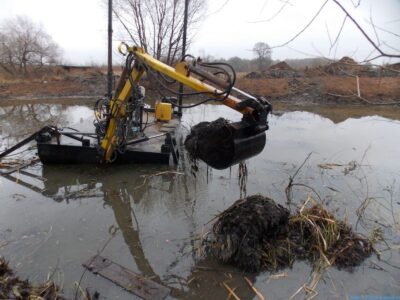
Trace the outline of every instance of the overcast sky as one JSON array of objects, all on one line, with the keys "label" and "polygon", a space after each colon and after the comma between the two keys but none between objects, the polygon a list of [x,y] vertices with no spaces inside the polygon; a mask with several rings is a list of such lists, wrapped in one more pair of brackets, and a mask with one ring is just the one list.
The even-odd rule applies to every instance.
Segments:
[{"label": "overcast sky", "polygon": [[[253,58],[251,50],[254,44],[260,41],[268,43],[272,47],[278,46],[288,41],[306,26],[326,0],[291,0],[285,5],[286,0],[209,0],[206,15],[199,27],[190,51],[194,55],[209,55],[227,58],[234,56]],[[107,20],[104,0],[0,0],[0,21],[16,15],[24,15],[43,25],[45,29],[62,48],[64,60],[68,63],[79,64],[106,63]],[[359,61],[373,57],[376,52],[371,54],[372,47],[349,19],[345,23],[338,45],[331,49],[331,44],[335,39],[343,22],[344,15],[337,5],[330,0],[313,23],[303,33],[287,46],[273,48],[272,59],[299,58],[321,56],[332,58],[340,58],[348,55]],[[366,31],[385,51],[400,54],[400,0],[361,0],[359,6],[355,8],[356,0],[340,0]],[[376,25],[375,32],[370,22]],[[116,63],[121,59],[115,56]]]}]

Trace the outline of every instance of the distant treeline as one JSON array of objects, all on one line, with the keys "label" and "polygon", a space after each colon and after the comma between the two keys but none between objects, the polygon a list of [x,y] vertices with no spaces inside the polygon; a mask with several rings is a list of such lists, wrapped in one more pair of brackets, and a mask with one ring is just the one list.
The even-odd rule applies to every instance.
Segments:
[{"label": "distant treeline", "polygon": [[[215,61],[224,62],[229,64],[238,72],[242,72],[265,71],[259,69],[258,59],[249,59],[237,57],[232,57],[228,59],[217,59],[212,56],[208,56],[203,59],[210,62]],[[285,62],[291,67],[297,70],[303,70],[306,68],[312,68],[320,66],[325,66],[331,63],[330,59],[322,58],[318,57],[319,58],[290,59],[286,59]],[[271,66],[275,64],[280,62],[280,60],[270,60],[266,65],[266,69]]]}]

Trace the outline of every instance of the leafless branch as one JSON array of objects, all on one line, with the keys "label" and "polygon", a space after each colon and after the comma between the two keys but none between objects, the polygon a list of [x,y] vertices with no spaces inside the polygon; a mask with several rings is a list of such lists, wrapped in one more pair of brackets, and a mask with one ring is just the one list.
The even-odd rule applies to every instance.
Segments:
[{"label": "leafless branch", "polygon": [[383,28],[378,26],[375,24],[371,23],[371,21],[369,21],[369,25],[370,23],[373,27],[374,25],[374,28],[386,33],[390,34],[396,37],[399,37],[400,39],[400,35],[396,33]]},{"label": "leafless branch", "polygon": [[[291,203],[292,186],[295,185],[294,180],[297,175],[302,168],[310,157],[311,157],[312,153],[313,152],[310,152],[299,167],[293,175],[289,177],[289,182],[286,188],[285,187],[285,192],[287,199],[287,203]],[[299,185],[298,183],[297,185]]]},{"label": "leafless branch", "polygon": [[380,41],[379,36],[376,30],[376,27],[373,21],[372,17],[372,13],[370,11],[370,22],[374,31],[375,37],[378,42],[379,46],[380,45]]},{"label": "leafless branch", "polygon": [[[182,48],[184,9],[184,1],[170,0],[115,0],[114,13],[122,26],[123,30],[127,31],[132,40],[157,59],[162,60],[168,64],[170,64],[177,60]],[[196,24],[201,20],[205,7],[204,1],[200,0],[192,0],[189,2],[188,23],[188,37],[187,48],[190,44],[190,38]]]},{"label": "leafless branch", "polygon": [[347,16],[353,23],[358,29],[362,34],[368,41],[380,54],[378,57],[385,57],[400,58],[400,55],[396,54],[387,53],[382,50],[369,36],[364,30],[358,23],[342,5],[337,1],[339,0],[331,0],[336,4],[340,7],[340,8]]},{"label": "leafless branch", "polygon": [[113,9],[113,12],[114,14],[125,29],[127,33],[131,38],[131,39],[134,43],[135,45],[139,45],[138,44],[136,40],[127,26],[118,13]]},{"label": "leafless branch", "polygon": [[332,41],[329,30],[327,23],[325,21],[325,27],[327,34],[331,47],[332,49]]},{"label": "leafless branch", "polygon": [[400,52],[400,49],[394,47],[390,45],[385,42],[382,42],[382,45],[384,45],[389,48],[395,51],[396,51]]},{"label": "leafless branch", "polygon": [[322,10],[328,2],[330,0],[326,0],[322,5],[317,12],[312,18],[306,25],[307,26],[303,27],[301,31],[300,31],[294,36],[291,39],[280,45],[274,46],[270,48],[275,48],[282,47],[287,45],[297,38],[299,36],[311,25],[321,12]]},{"label": "leafless branch", "polygon": [[[270,22],[272,20],[282,12],[285,7],[289,4],[291,3],[288,1],[283,1],[283,3],[281,7],[280,7],[276,13],[269,18],[264,20],[252,21],[248,23],[257,23]],[[264,9],[266,2],[265,2],[263,7],[262,10]]]},{"label": "leafless branch", "polygon": [[339,42],[338,41],[343,30],[345,23],[347,19],[347,16],[344,17],[346,18],[344,18],[340,28],[336,37],[334,41],[331,45],[330,50],[331,51],[335,44]]},{"label": "leafless branch", "polygon": [[229,0],[227,0],[220,6],[222,7],[220,7],[216,10],[215,11],[208,14],[207,17],[218,13],[225,8],[226,5],[228,4]]}]

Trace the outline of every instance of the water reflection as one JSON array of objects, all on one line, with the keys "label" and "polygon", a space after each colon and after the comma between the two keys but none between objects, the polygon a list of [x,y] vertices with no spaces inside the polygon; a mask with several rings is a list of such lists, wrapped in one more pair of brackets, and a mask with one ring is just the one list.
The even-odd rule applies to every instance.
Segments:
[{"label": "water reflection", "polygon": [[[136,271],[171,288],[173,297],[180,299],[225,299],[228,291],[219,284],[226,281],[241,299],[252,299],[254,294],[238,270],[219,264],[211,259],[199,259],[195,240],[207,222],[241,196],[244,191],[238,167],[223,171],[209,170],[203,164],[195,177],[191,175],[189,163],[184,158],[176,170],[166,166],[77,166],[37,165],[5,176],[7,181],[0,179],[2,209],[0,213],[0,233],[7,238],[6,228],[10,228],[15,243],[3,249],[15,265],[21,263],[21,271],[28,275],[47,274],[47,267],[61,257],[68,290],[81,274],[81,264],[98,251],[110,236],[109,228],[119,227],[117,236],[102,254],[118,263]],[[272,116],[267,145],[263,153],[247,162],[246,194],[263,193],[283,204],[287,200],[284,192],[289,176],[295,172],[311,151],[312,155],[295,180],[314,187],[326,201],[327,205],[341,217],[346,216],[355,226],[357,219],[356,211],[365,198],[375,198],[364,212],[367,216],[365,233],[381,223],[391,243],[399,236],[393,224],[398,218],[400,207],[395,200],[400,196],[398,155],[400,128],[398,121],[373,116],[347,120],[338,124],[317,114],[298,111]],[[369,268],[370,261],[352,274],[336,270],[330,270],[329,279],[344,287],[336,292],[343,299],[348,294],[369,292],[400,291],[392,284],[399,275],[398,269],[385,266],[386,272]],[[2,138],[14,134],[13,126],[19,126],[18,133],[24,132],[19,123],[31,117],[31,126],[41,126],[56,116],[65,121],[64,126],[80,122],[81,118],[91,116],[91,108],[79,106],[59,107],[55,110],[45,106],[42,113],[39,105],[34,119],[27,108],[1,111],[8,125],[1,130]],[[257,289],[273,298],[287,299],[307,280],[310,270],[309,266],[301,263],[295,265],[293,270],[288,270],[289,277],[275,281],[267,281],[269,274],[260,274],[252,278],[257,280]],[[220,115],[233,120],[240,117],[229,109],[213,106],[204,106],[192,110],[184,116],[183,123],[190,125],[202,120],[213,120]],[[53,235],[44,240],[41,250],[32,256],[32,262],[23,259],[29,249],[22,238],[52,227]],[[101,294],[109,298],[131,299],[132,295],[126,294],[111,283],[86,275],[87,284],[100,288]],[[322,169],[317,165],[335,163],[345,166],[354,159],[359,163],[358,167],[345,175],[343,168]],[[306,197],[310,190],[300,189],[293,190],[296,206]],[[391,263],[398,261],[399,255],[394,251],[387,251],[382,256]],[[318,291],[323,295],[330,295],[333,287],[322,282]],[[16,194],[21,195],[18,201],[12,197]],[[19,220],[15,216],[25,216]]]},{"label": "water reflection", "polygon": [[289,111],[305,111],[314,113],[325,118],[329,119],[336,124],[347,120],[351,118],[361,118],[367,116],[378,116],[394,120],[400,120],[400,106],[385,106],[347,105],[300,105],[285,103],[281,103],[277,102],[279,103],[274,103],[274,109],[276,114],[282,114]]},{"label": "water reflection", "polygon": [[38,104],[23,104],[23,105],[3,107],[0,107],[1,122],[2,124],[0,131],[1,136],[11,136],[15,138],[30,134],[46,125],[57,125],[64,126],[66,123],[67,116],[65,112],[66,107],[62,105]]},{"label": "water reflection", "polygon": [[[225,298],[226,290],[215,283],[226,282],[230,285],[237,286],[243,284],[243,278],[240,272],[229,267],[222,266],[212,259],[200,260],[197,256],[197,247],[196,240],[200,230],[195,226],[196,221],[194,212],[195,204],[193,190],[203,190],[207,188],[207,179],[201,177],[195,180],[191,175],[187,176],[164,165],[148,167],[136,166],[114,170],[107,168],[95,168],[89,166],[78,169],[74,167],[43,165],[40,176],[35,168],[29,169],[18,174],[9,174],[6,178],[31,190],[53,200],[57,203],[70,203],[87,199],[102,199],[104,208],[112,210],[116,224],[118,228],[134,262],[135,270],[142,275],[170,288],[172,297],[180,299],[200,299]],[[182,205],[182,194],[187,202],[186,217],[191,225],[190,234],[184,234],[185,238],[177,250],[181,254],[167,262],[166,270],[160,273],[154,269],[154,263],[149,256],[153,256],[152,250],[146,250],[142,242],[141,228],[149,228],[154,221],[152,215],[166,214],[165,210],[161,210],[155,202],[163,200],[167,210],[172,212]],[[245,299],[249,299],[254,295],[250,288],[243,288],[236,294]],[[181,265],[181,259],[186,260],[189,258],[191,267]],[[181,196],[176,196],[182,191],[175,189],[177,185],[183,187]],[[150,180],[150,175],[160,174]],[[192,261],[199,261],[194,267]],[[115,261],[120,263],[117,256]],[[180,243],[178,235],[176,241]],[[250,274],[249,278],[254,279]]]},{"label": "water reflection", "polygon": [[60,104],[41,104],[25,103],[20,105],[8,106],[0,106],[0,118],[1,122],[0,129],[0,136],[2,148],[9,147],[31,134],[48,125],[62,127],[73,124],[79,123],[93,114],[92,110],[88,107],[80,106],[71,107],[70,105]]}]

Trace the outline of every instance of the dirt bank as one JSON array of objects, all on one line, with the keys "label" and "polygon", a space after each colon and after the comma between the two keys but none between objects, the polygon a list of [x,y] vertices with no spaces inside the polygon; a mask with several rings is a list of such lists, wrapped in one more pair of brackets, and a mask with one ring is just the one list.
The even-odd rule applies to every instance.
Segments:
[{"label": "dirt bank", "polygon": [[106,93],[106,76],[99,72],[87,72],[80,74],[70,74],[46,76],[42,76],[39,78],[32,77],[27,79],[25,78],[6,79],[0,80],[0,100],[21,99],[40,99],[89,97],[98,98],[104,96]]},{"label": "dirt bank", "polygon": [[383,103],[400,102],[400,77],[359,77],[358,86],[356,77],[344,76],[328,76],[308,77],[307,76],[292,78],[268,78],[254,79],[242,78],[237,81],[238,87],[253,94],[266,96],[274,100],[286,101],[298,104],[305,103],[315,103],[332,104],[336,103],[345,104],[366,104],[370,103],[375,104]]},{"label": "dirt bank", "polygon": [[[336,103],[345,104],[374,104],[400,102],[400,76],[394,77],[359,77],[358,84],[356,77],[346,76],[325,75],[312,77],[308,76],[279,78],[238,78],[236,84],[238,88],[251,94],[264,96],[273,101],[283,101],[298,104],[332,104]],[[89,97],[98,98],[106,94],[106,75],[98,71],[89,70],[83,73],[42,76],[38,78],[5,80],[0,78],[0,100],[18,99],[74,97]],[[143,79],[142,83],[147,89],[147,97],[159,97],[158,92],[150,87],[149,82]]]}]

